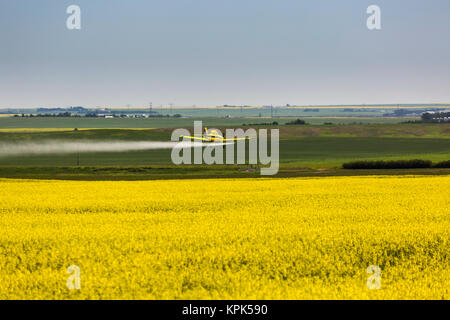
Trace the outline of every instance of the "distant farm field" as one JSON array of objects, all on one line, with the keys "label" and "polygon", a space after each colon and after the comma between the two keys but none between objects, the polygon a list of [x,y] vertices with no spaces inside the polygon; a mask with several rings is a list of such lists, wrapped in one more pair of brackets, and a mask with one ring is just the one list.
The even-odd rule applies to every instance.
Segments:
[{"label": "distant farm field", "polygon": [[[357,160],[422,159],[437,161],[450,160],[450,125],[434,125],[412,124],[395,125],[385,124],[367,125],[298,126],[265,127],[256,127],[269,129],[280,128],[280,165],[285,166],[297,166],[313,168],[322,168],[339,167],[345,162]],[[78,164],[82,166],[127,166],[172,165],[169,149],[120,152],[101,152],[53,154],[33,154],[9,155],[5,152],[0,152],[0,165],[9,166],[74,166]],[[169,128],[161,129],[81,129],[77,131],[70,129],[0,129],[0,150],[8,151],[8,145],[19,145],[23,143],[34,143],[38,144],[45,141],[169,141],[173,129]],[[192,120],[186,128],[192,125]]]},{"label": "distant farm field", "polygon": [[[31,118],[23,117],[0,117],[0,129],[29,128],[128,128],[177,128],[181,127],[192,126],[194,120],[203,120],[203,124],[207,126],[240,126],[244,124],[266,123],[277,121],[280,125],[293,120],[297,117],[241,117],[225,118],[225,116],[217,117],[210,117],[197,117],[193,116],[188,118],[117,118],[110,119],[100,118],[57,118],[35,117]],[[417,120],[417,117],[400,118],[378,117],[315,117],[298,115],[312,125],[321,124],[326,122],[338,124],[361,123],[365,124],[369,123],[390,124],[411,120]]]},{"label": "distant farm field", "polygon": [[[0,180],[0,268],[1,272],[0,299],[315,299],[450,299],[449,260],[450,218],[448,214],[450,177],[392,176],[388,177],[352,177],[309,179],[246,179],[122,182],[89,182],[38,180]],[[69,265],[79,266],[81,273],[81,290],[69,290],[66,285]],[[368,289],[367,280],[371,275],[365,271],[373,264],[381,269],[380,289]]]}]

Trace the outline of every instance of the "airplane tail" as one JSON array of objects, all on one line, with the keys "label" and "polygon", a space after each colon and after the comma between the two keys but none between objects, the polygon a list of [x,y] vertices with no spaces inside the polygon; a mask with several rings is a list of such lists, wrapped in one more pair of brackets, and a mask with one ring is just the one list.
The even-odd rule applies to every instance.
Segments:
[{"label": "airplane tail", "polygon": [[204,135],[206,136],[208,131],[206,127],[204,129]]}]

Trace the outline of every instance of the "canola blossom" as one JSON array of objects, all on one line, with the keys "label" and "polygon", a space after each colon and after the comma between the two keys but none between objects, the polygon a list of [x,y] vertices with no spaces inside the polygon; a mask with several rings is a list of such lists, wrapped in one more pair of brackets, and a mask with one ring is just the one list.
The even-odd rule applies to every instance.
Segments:
[{"label": "canola blossom", "polygon": [[[333,177],[323,178],[168,180],[154,181],[73,181],[0,179],[0,299],[450,299],[449,237],[450,233],[450,176],[373,176],[369,177]],[[377,266],[381,271],[379,289],[368,289],[368,266]],[[68,289],[68,269],[80,271],[79,287]]]}]

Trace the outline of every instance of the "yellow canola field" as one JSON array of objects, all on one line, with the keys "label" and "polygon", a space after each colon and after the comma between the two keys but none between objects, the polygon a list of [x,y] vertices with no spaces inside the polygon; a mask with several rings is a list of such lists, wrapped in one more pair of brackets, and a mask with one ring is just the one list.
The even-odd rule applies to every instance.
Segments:
[{"label": "yellow canola field", "polygon": [[[0,180],[0,299],[340,299],[449,299],[450,176],[420,176],[392,177],[353,177],[274,179],[228,179],[145,181],[140,182]],[[371,276],[366,270],[371,264],[381,268],[380,289],[367,289],[367,279]],[[69,265],[79,266],[81,289],[68,290],[67,284]]]}]

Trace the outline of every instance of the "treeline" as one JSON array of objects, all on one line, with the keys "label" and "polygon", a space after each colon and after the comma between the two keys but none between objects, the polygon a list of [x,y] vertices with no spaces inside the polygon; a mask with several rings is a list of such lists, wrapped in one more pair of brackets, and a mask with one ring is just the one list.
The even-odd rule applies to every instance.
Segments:
[{"label": "treeline", "polygon": [[421,117],[423,123],[424,122],[450,122],[450,112],[439,112],[433,113],[425,112],[427,113],[423,113]]},{"label": "treeline", "polygon": [[381,160],[377,161],[357,161],[345,163],[341,166],[345,169],[404,169],[427,168],[450,168],[450,160],[446,161],[438,162],[433,164],[431,160],[425,160],[416,159],[412,160],[393,160],[385,161]]},{"label": "treeline", "polygon": [[308,124],[303,120],[301,119],[297,119],[286,123],[286,125],[304,125]]},{"label": "treeline", "polygon": [[271,123],[255,123],[245,124],[244,122],[243,126],[272,126],[270,125],[277,126],[278,124],[279,123],[275,121]]},{"label": "treeline", "polygon": [[140,114],[101,114],[93,112],[89,112],[84,114],[74,114],[70,112],[63,112],[59,113],[49,113],[27,114],[15,114],[14,117],[24,117],[28,118],[37,117],[64,117],[79,118],[83,117],[88,118],[103,118],[106,116],[111,116],[115,118],[143,118],[141,117],[150,118],[180,118],[183,116],[180,114],[167,115],[159,114],[144,115]]},{"label": "treeline", "polygon": [[[270,126],[272,125],[277,126],[280,124],[276,121],[269,123],[255,123],[245,124],[244,122],[243,126]],[[301,119],[297,118],[297,119],[285,123],[285,125],[306,125],[309,124],[305,121]],[[328,123],[331,124],[333,123]],[[328,124],[327,122],[326,124]]]},{"label": "treeline", "polygon": [[49,113],[41,114],[43,113],[33,114],[24,114],[22,113],[21,115],[15,114],[14,117],[81,117],[78,115],[74,115],[70,112],[63,112],[59,113]]}]

